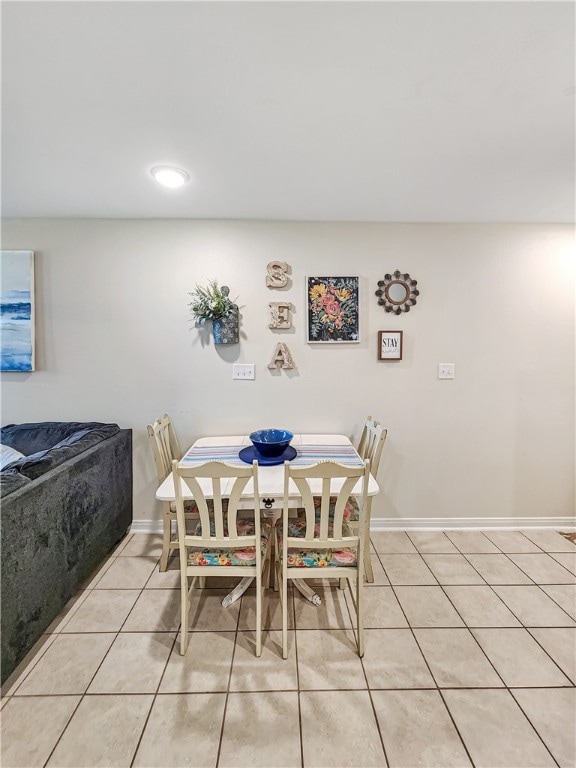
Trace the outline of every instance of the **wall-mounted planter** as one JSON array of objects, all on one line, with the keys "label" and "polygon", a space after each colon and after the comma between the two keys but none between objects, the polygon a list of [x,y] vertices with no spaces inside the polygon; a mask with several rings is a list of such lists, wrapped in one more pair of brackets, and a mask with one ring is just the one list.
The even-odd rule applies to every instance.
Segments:
[{"label": "wall-mounted planter", "polygon": [[238,313],[232,313],[231,315],[212,321],[212,327],[215,345],[226,344],[234,344],[239,343],[239,328]]},{"label": "wall-mounted planter", "polygon": [[197,324],[203,325],[206,321],[211,321],[215,345],[239,343],[239,307],[229,296],[230,290],[228,286],[219,287],[216,279],[209,281],[207,288],[197,285],[195,291],[190,293],[192,300],[189,305]]}]

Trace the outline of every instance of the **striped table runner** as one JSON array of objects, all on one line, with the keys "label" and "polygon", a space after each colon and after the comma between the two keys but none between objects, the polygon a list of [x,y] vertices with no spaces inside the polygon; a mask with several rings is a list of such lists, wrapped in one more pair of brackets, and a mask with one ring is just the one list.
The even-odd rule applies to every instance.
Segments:
[{"label": "striped table runner", "polygon": [[[294,466],[304,466],[314,464],[323,460],[332,460],[347,466],[362,466],[363,462],[351,444],[339,445],[331,445],[311,444],[309,445],[294,445],[298,455],[289,463]],[[246,466],[246,463],[239,458],[239,451],[247,445],[239,444],[237,445],[191,447],[181,461],[179,466],[187,466],[212,460],[224,461],[236,466]]]}]

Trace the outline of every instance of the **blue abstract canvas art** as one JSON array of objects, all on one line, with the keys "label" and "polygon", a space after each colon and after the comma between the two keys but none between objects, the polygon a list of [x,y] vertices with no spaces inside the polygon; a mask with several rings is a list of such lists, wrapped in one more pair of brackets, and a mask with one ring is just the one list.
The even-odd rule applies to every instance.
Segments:
[{"label": "blue abstract canvas art", "polygon": [[34,351],[34,251],[12,251],[2,250],[0,254],[0,370],[24,372],[33,371],[35,366]]}]

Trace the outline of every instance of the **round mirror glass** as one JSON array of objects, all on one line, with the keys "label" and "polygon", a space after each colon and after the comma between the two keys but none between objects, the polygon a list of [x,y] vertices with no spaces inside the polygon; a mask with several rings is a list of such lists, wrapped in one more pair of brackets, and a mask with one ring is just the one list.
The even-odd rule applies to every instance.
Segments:
[{"label": "round mirror glass", "polygon": [[385,291],[386,297],[391,303],[398,304],[404,303],[409,298],[409,290],[407,285],[400,281],[393,281],[387,285]]},{"label": "round mirror glass", "polygon": [[417,297],[419,294],[417,287],[417,281],[412,278],[409,273],[403,273],[396,269],[394,273],[385,275],[383,280],[378,281],[378,290],[374,293],[378,298],[378,304],[383,307],[385,311],[399,315],[404,312],[408,312],[417,302]]}]

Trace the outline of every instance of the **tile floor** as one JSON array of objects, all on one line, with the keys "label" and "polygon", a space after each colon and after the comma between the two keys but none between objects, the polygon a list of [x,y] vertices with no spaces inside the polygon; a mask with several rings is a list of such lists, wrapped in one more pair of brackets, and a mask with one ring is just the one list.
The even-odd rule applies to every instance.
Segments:
[{"label": "tile floor", "polygon": [[516,531],[374,532],[372,538],[375,583],[366,587],[366,654],[361,661],[356,653],[349,594],[320,582],[323,604],[319,609],[291,593],[289,660],[281,660],[281,623],[277,594],[267,594],[265,644],[261,659],[254,658],[254,594],[250,592],[226,611],[219,603],[227,589],[206,588],[191,610],[191,641],[186,658],[178,650],[179,600],[177,560],[166,573],[158,573],[159,536],[129,535],[72,601],[2,689],[2,768],[44,766],[235,766],[346,766],[519,768],[576,765],[576,546],[555,531]]}]

